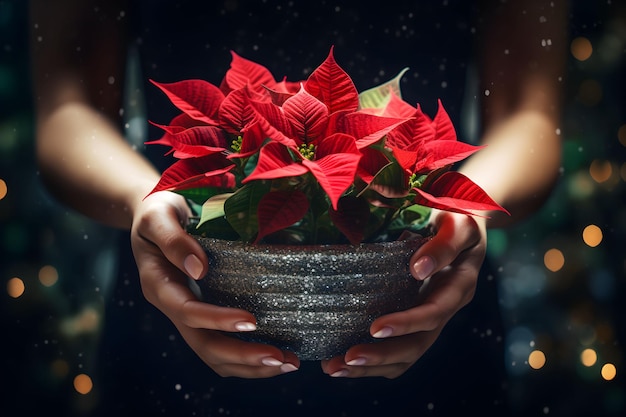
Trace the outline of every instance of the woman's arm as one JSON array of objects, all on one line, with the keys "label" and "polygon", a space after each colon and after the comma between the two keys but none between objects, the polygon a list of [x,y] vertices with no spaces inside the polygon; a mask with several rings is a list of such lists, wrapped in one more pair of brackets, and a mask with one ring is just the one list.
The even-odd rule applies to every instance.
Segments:
[{"label": "woman's arm", "polygon": [[511,212],[511,216],[493,212],[488,227],[505,226],[516,222],[530,214],[540,207],[550,193],[559,174],[561,151],[559,128],[567,46],[567,4],[564,0],[552,2],[494,1],[484,11],[478,37],[480,70],[482,123],[484,130],[482,142],[486,147],[472,156],[460,169],[481,186],[497,201]]},{"label": "woman's arm", "polygon": [[125,1],[96,1],[66,0],[51,6],[46,0],[33,0],[31,4],[32,51],[36,114],[36,147],[41,176],[51,193],[63,203],[107,225],[126,229],[130,228],[134,207],[152,188],[160,176],[141,154],[131,149],[121,133],[122,90],[124,82],[126,31]]},{"label": "woman's arm", "polygon": [[33,58],[37,119],[37,154],[43,180],[51,191],[60,201],[94,219],[131,232],[131,241],[143,292],[147,300],[164,313],[173,323],[194,352],[219,375],[252,378],[269,377],[296,370],[300,363],[291,352],[284,352],[272,346],[248,343],[225,335],[217,330],[232,332],[255,330],[255,318],[246,311],[215,306],[197,300],[188,287],[187,277],[199,279],[208,269],[206,255],[196,240],[187,234],[182,226],[187,220],[189,210],[182,196],[168,192],[159,192],[144,198],[160,179],[157,171],[125,141],[119,128],[125,53],[125,2],[109,0],[58,0],[52,5],[47,0],[32,0]]},{"label": "woman's arm", "polygon": [[351,377],[378,376],[393,378],[400,376],[419,359],[435,342],[446,324],[458,311],[472,300],[487,247],[487,228],[510,224],[526,216],[538,208],[549,193],[557,176],[560,164],[560,141],[556,130],[559,123],[562,75],[566,46],[565,3],[556,1],[544,6],[538,3],[512,0],[507,2],[494,1],[494,6],[481,15],[481,79],[485,96],[482,101],[484,133],[480,144],[487,144],[459,169],[480,185],[497,201],[511,212],[511,217],[491,212],[492,218],[472,217],[434,210],[430,220],[437,232],[431,241],[422,246],[412,258],[412,272],[416,279],[427,280],[424,301],[416,308],[383,316],[373,322],[370,331],[373,336],[384,339],[381,343],[355,346],[343,356],[322,362],[323,371],[332,376]]}]

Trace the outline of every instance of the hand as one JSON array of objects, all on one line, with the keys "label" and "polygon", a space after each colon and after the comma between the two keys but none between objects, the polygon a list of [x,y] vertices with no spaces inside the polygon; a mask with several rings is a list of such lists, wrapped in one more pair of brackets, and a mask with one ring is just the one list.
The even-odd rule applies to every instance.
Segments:
[{"label": "hand", "polygon": [[344,357],[337,357],[322,362],[322,370],[331,376],[350,377],[381,376],[389,378],[395,378],[401,375],[413,365],[435,341],[445,325],[460,309],[471,301],[475,291],[479,272],[485,256],[486,246],[486,219],[433,210],[431,222],[435,228],[436,233],[432,240],[423,245],[411,258],[411,271],[416,279],[425,280],[422,290],[423,302],[415,308],[382,316],[372,323],[370,331],[374,337],[386,339],[378,343],[357,345],[349,349]]},{"label": "hand", "polygon": [[298,358],[292,353],[282,351],[272,346],[245,342],[220,332],[252,331],[256,329],[254,316],[243,310],[216,306],[197,300],[188,286],[188,276],[197,280],[206,274],[208,266],[206,254],[194,238],[188,235],[181,225],[186,224],[190,211],[183,198],[176,194],[168,192],[158,192],[144,199],[135,211],[131,233],[131,244],[138,268],[143,293],[147,300],[166,315],[171,320],[187,343],[202,360],[221,376],[235,376],[247,378],[269,377],[296,370],[300,364]]}]

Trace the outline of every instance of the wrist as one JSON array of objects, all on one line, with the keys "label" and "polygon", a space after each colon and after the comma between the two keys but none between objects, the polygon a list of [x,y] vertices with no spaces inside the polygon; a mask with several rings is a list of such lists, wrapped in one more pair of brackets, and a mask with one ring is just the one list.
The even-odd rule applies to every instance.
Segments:
[{"label": "wrist", "polygon": [[158,182],[158,178],[152,180],[148,179],[138,181],[134,186],[130,187],[126,196],[125,201],[124,209],[128,214],[131,223],[134,218],[140,209],[141,204],[154,188]]}]

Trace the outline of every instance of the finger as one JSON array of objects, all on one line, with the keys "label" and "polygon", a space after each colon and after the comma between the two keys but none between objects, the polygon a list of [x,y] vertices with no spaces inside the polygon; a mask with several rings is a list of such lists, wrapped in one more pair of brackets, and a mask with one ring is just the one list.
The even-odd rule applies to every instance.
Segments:
[{"label": "finger", "polygon": [[146,198],[152,198],[133,228],[139,237],[158,246],[167,259],[178,268],[192,278],[199,279],[205,275],[208,268],[208,260],[204,251],[198,242],[185,231],[181,225],[187,223],[188,213],[183,198],[172,193],[157,193]]},{"label": "finger", "polygon": [[440,331],[426,332],[390,339],[383,342],[357,345],[349,350],[344,357],[335,357],[321,364],[324,372],[333,377],[347,377],[352,378],[378,376],[389,378],[395,378],[399,376],[412,366],[426,351],[435,341]]},{"label": "finger", "polygon": [[475,267],[467,266],[463,273],[454,268],[447,269],[425,282],[423,290],[425,294],[424,300],[416,307],[406,310],[388,314],[380,317],[373,322],[369,330],[373,337],[384,338],[437,329],[444,324],[459,310],[470,302],[474,294],[478,271]]},{"label": "finger", "polygon": [[481,243],[481,230],[475,219],[469,216],[462,215],[451,213],[443,213],[436,216],[435,221],[436,232],[432,239],[420,247],[410,259],[411,272],[416,279],[421,280],[427,279],[452,263],[458,256],[462,252]]},{"label": "finger", "polygon": [[249,379],[268,378],[277,376],[297,371],[299,370],[294,364],[284,364],[280,366],[250,366],[238,364],[229,364],[217,368],[213,368],[217,374],[223,377],[236,377]]},{"label": "finger", "polygon": [[237,376],[247,378],[257,378],[273,376],[295,371],[301,366],[298,359],[292,352],[284,352],[275,347],[262,344],[246,342],[219,332],[194,329],[178,324],[177,328],[187,343],[205,363],[222,376]]},{"label": "finger", "polygon": [[383,377],[391,379],[395,378],[403,374],[411,365],[402,363],[369,367],[367,366],[349,366],[339,359],[336,361],[332,360],[327,362],[326,366],[322,367],[324,373],[334,378],[350,378],[373,377]]},{"label": "finger", "polygon": [[348,350],[344,358],[346,364],[355,367],[371,367],[398,364],[413,364],[426,352],[435,341],[443,328],[443,325],[434,330],[410,334],[403,336],[391,338],[377,343],[362,344],[355,346]]},{"label": "finger", "polygon": [[144,254],[138,256],[140,278],[145,298],[165,314],[170,320],[183,323],[188,327],[230,331],[252,331],[256,329],[256,318],[250,313],[240,309],[222,307],[199,301],[187,285],[187,278],[173,266],[157,256],[151,256]]}]

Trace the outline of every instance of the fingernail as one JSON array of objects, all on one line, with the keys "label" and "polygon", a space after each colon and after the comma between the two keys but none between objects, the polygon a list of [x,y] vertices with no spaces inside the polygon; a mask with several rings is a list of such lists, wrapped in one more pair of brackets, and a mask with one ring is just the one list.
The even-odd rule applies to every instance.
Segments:
[{"label": "fingernail", "polygon": [[287,373],[299,370],[298,369],[296,366],[290,363],[285,363],[281,365],[280,364],[280,368],[281,372],[286,373]]},{"label": "fingernail", "polygon": [[367,360],[368,359],[361,357],[357,357],[359,358],[356,358],[345,363],[348,365],[351,366],[361,366],[366,364]]},{"label": "fingernail", "polygon": [[284,363],[274,358],[270,357],[266,357],[261,360],[262,364],[266,366],[278,367],[284,365]]},{"label": "fingernail", "polygon": [[203,270],[203,265],[199,258],[192,253],[185,258],[184,263],[184,267],[186,271],[189,276],[196,280],[200,278]]},{"label": "fingernail", "polygon": [[330,375],[332,377],[344,377],[348,376],[349,372],[345,369],[342,369],[335,372]]},{"label": "fingernail", "polygon": [[392,332],[393,334],[393,329],[389,327],[384,327],[375,333],[373,335],[374,338],[385,338],[391,336]]},{"label": "fingernail", "polygon": [[434,269],[435,265],[434,264],[434,260],[429,256],[423,256],[416,261],[413,266],[418,279],[420,280],[424,280],[429,277],[432,273]]},{"label": "fingernail", "polygon": [[255,331],[257,328],[255,324],[250,322],[239,322],[235,324],[235,328],[239,331],[247,332],[248,331]]}]

